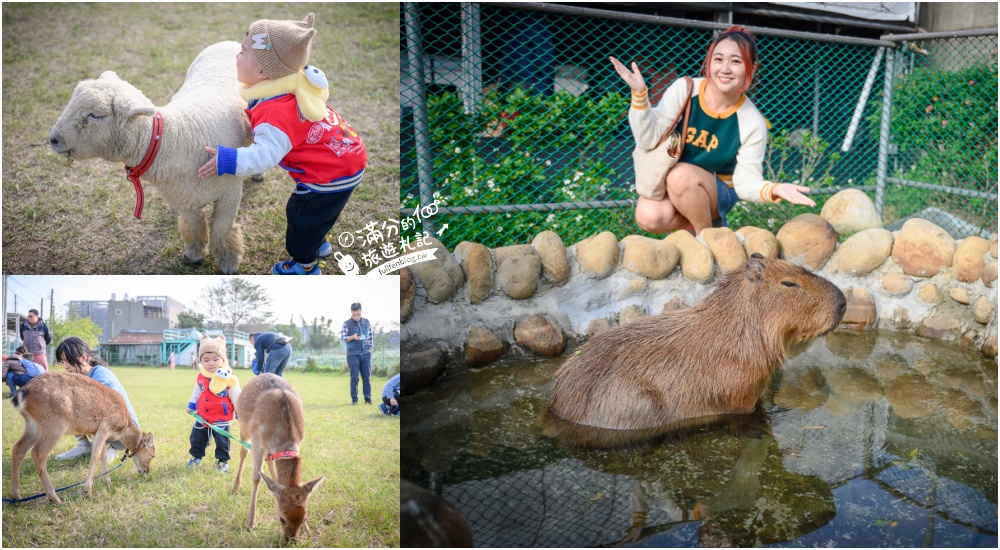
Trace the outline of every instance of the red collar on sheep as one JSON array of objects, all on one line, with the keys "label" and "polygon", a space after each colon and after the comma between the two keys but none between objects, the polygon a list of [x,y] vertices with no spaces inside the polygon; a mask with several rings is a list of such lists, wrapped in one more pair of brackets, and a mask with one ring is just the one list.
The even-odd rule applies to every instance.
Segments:
[{"label": "red collar on sheep", "polygon": [[144,203],[144,191],[139,177],[144,174],[155,160],[157,156],[162,142],[163,124],[163,117],[158,110],[153,118],[153,129],[149,146],[143,159],[136,167],[125,166],[126,175],[135,188],[136,194],[136,203],[134,215],[137,219],[141,219]]}]

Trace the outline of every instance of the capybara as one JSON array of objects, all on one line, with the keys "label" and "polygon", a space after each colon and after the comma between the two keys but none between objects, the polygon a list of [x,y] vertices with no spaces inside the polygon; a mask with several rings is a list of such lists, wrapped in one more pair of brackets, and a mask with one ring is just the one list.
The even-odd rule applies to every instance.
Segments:
[{"label": "capybara", "polygon": [[557,370],[550,411],[565,421],[606,429],[649,429],[695,418],[750,413],[775,369],[786,359],[789,346],[837,328],[846,309],[846,297],[835,285],[803,268],[781,260],[768,259],[755,252],[743,268],[723,273],[712,292],[694,307],[650,317],[602,333],[589,340]]}]

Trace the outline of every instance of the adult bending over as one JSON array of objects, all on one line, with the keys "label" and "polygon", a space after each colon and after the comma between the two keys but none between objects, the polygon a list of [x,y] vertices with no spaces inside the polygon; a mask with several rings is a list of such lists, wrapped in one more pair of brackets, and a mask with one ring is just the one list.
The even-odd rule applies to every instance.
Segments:
[{"label": "adult bending over", "polygon": [[[66,372],[85,375],[116,391],[122,396],[130,416],[138,428],[139,422],[124,388],[115,375],[106,365],[98,359],[89,355],[89,346],[80,338],[72,336],[65,339],[56,349],[56,361],[65,367]],[[92,445],[86,435],[76,435],[77,445],[68,451],[55,457],[59,460],[66,460],[91,455]],[[118,451],[124,451],[127,447],[121,441],[113,441],[109,443],[107,452],[109,461],[114,460]]]},{"label": "adult bending over", "polygon": [[[774,202],[784,199],[796,204],[815,206],[814,202],[804,195],[810,188],[792,184],[767,182],[763,179],[762,170],[767,138],[766,121],[745,94],[753,83],[759,68],[757,47],[754,37],[741,27],[735,25],[712,39],[699,78],[694,79],[689,122],[682,154],[665,178],[666,194],[661,201],[640,196],[636,209],[636,222],[645,231],[659,234],[686,227],[697,235],[705,228],[715,225],[728,226],[726,215],[738,199],[757,203]],[[629,120],[638,148],[652,150],[683,107],[687,92],[687,84],[680,78],[669,87],[659,104],[652,108],[649,102],[647,86],[635,62],[631,71],[615,58],[609,57],[617,72],[633,91]],[[637,173],[645,167],[636,165]]]}]

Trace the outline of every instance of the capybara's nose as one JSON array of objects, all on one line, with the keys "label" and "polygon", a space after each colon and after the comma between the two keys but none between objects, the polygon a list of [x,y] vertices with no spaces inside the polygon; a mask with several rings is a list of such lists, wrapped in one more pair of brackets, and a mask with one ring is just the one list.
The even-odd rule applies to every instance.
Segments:
[{"label": "capybara's nose", "polygon": [[842,318],[846,311],[846,304],[847,306],[846,298],[843,292],[838,292],[837,301],[837,309],[838,313]]}]

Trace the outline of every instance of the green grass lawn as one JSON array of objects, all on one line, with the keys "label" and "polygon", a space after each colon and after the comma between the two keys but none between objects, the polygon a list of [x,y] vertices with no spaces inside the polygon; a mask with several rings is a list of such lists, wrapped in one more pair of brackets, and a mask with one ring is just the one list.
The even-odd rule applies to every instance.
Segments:
[{"label": "green grass lawn", "polygon": [[[114,367],[114,372],[126,389],[144,431],[152,431],[157,452],[149,475],[140,477],[131,461],[111,474],[112,486],[95,479],[93,499],[87,499],[79,487],[58,493],[64,504],[52,506],[44,497],[15,505],[3,503],[3,547],[256,547],[279,546],[280,533],[275,500],[262,481],[258,494],[258,524],[251,533],[244,528],[250,498],[249,454],[239,495],[230,493],[239,459],[240,444],[232,442],[229,475],[214,469],[214,442],[210,443],[202,466],[192,469],[186,468],[192,419],[185,411],[196,377],[193,370]],[[284,374],[303,399],[307,433],[300,450],[303,458],[303,481],[326,477],[309,499],[308,520],[312,535],[299,532],[302,547],[394,547],[399,545],[399,419],[382,415],[376,405],[350,405],[348,376],[290,373]],[[5,385],[3,389],[3,497],[9,498],[11,450],[23,432],[23,419],[10,403]],[[49,458],[48,471],[56,489],[86,479],[90,458],[65,462]],[[29,453],[21,467],[21,497],[33,496],[43,490]],[[61,439],[52,455],[72,449],[75,439],[68,434]],[[386,379],[372,379],[373,395],[377,403]],[[238,375],[244,385],[253,374],[241,371]]]},{"label": "green grass lawn", "polygon": [[[147,186],[147,200],[142,220],[132,218],[135,195],[121,164],[95,159],[69,163],[50,149],[48,135],[80,80],[94,79],[109,69],[144,92],[158,107],[166,104],[182,84],[188,67],[203,48],[223,40],[241,41],[250,23],[260,18],[301,20],[308,12],[316,13],[310,63],[325,71],[330,83],[329,105],[352,124],[365,141],[368,155],[366,174],[331,232],[334,238],[344,231],[361,231],[368,223],[399,219],[399,44],[398,3],[253,4],[170,3],[166,4],[4,3],[3,8],[2,192],[4,270],[11,274],[213,274],[220,268],[212,255],[198,265],[185,264],[177,220],[157,192]],[[277,167],[266,172],[262,184],[246,179],[238,221],[244,229],[245,251],[240,273],[267,274],[274,263],[288,257],[283,244],[286,226],[285,205],[295,186],[285,171]],[[370,249],[356,244],[344,250],[358,259]],[[340,273],[332,260],[323,272]]]}]

